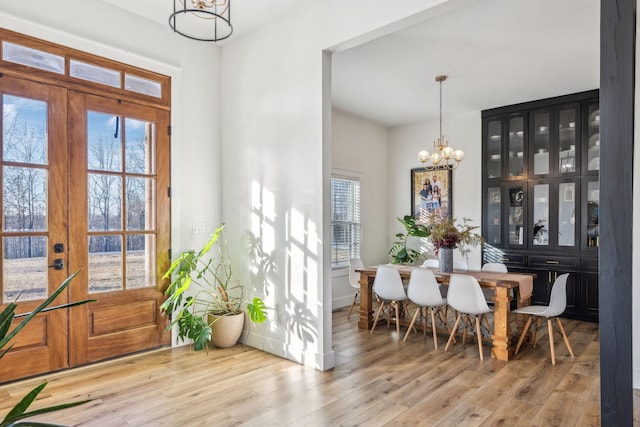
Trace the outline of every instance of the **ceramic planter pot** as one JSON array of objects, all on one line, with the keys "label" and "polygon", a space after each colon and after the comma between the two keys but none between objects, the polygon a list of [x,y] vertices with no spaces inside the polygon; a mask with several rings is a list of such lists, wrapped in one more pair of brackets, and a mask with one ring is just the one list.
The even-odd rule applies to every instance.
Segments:
[{"label": "ceramic planter pot", "polygon": [[213,322],[211,325],[212,330],[211,341],[217,348],[227,348],[236,344],[242,333],[244,322],[244,311],[237,314],[220,316],[212,314],[209,314],[209,323]]}]

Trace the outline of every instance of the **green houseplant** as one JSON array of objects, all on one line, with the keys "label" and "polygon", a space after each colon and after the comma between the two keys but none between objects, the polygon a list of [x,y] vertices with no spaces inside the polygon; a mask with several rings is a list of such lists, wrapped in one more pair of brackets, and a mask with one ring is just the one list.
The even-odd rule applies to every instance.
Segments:
[{"label": "green houseplant", "polygon": [[[17,303],[9,303],[0,314],[0,359],[10,350],[13,344],[8,345],[16,336],[37,314],[53,310],[72,307],[94,301],[96,300],[85,300],[49,307],[52,302],[68,287],[72,280],[78,273],[78,271],[65,280],[52,295],[48,298],[32,312],[16,315]],[[91,400],[85,400],[42,408],[36,410],[28,411],[29,406],[33,403],[42,390],[46,387],[47,382],[44,382],[33,389],[15,405],[0,423],[0,427],[37,426],[55,426],[57,425],[42,422],[26,421],[21,421],[26,418],[56,411],[84,404]],[[13,320],[19,318],[24,318],[21,322],[10,331]]]},{"label": "green houseplant", "polygon": [[416,219],[410,215],[406,215],[402,218],[397,218],[398,221],[405,227],[406,233],[397,233],[396,236],[397,240],[389,251],[389,254],[392,258],[392,263],[397,264],[410,264],[421,255],[419,254],[421,253],[407,246],[407,241],[410,236],[419,237],[428,237],[430,234],[430,229],[426,226],[422,224],[416,223]]},{"label": "green houseplant", "polygon": [[[245,309],[253,323],[263,323],[267,318],[265,303],[259,297],[248,300],[246,288],[234,275],[229,255],[227,242],[224,233],[225,223],[217,228],[203,247],[199,250],[183,251],[166,272],[163,277],[172,281],[165,292],[167,299],[161,306],[161,310],[173,315],[171,323],[167,327],[167,331],[177,324],[179,340],[192,339],[195,352],[204,349],[211,338],[216,336],[214,328],[232,316],[240,316],[243,320]],[[238,333],[232,345],[237,341],[242,330],[242,324],[240,324]]]}]

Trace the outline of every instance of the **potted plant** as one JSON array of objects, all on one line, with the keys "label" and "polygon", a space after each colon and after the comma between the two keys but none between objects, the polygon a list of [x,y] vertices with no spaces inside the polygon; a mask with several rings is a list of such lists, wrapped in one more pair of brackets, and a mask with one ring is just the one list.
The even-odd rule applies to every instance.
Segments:
[{"label": "potted plant", "polygon": [[471,220],[465,217],[462,224],[456,223],[456,219],[451,217],[439,222],[433,222],[429,224],[431,240],[434,246],[434,252],[440,259],[440,269],[444,272],[449,272],[453,271],[453,249],[458,248],[463,257],[467,258],[471,248],[483,243],[483,238],[478,234],[472,231],[479,227],[467,224]]},{"label": "potted plant", "polygon": [[[200,250],[183,251],[166,272],[162,278],[171,279],[170,284],[165,293],[167,299],[161,306],[161,310],[174,316],[167,327],[168,331],[175,324],[178,328],[178,338],[182,341],[189,339],[193,340],[194,351],[204,350],[210,340],[216,347],[229,347],[235,344],[241,335],[244,324],[244,316],[245,310],[253,322],[262,323],[267,319],[265,302],[258,297],[248,300],[246,287],[235,278],[229,256],[228,246],[224,233],[223,223]],[[212,253],[213,248],[217,248],[217,253]]]},{"label": "potted plant", "polygon": [[410,264],[421,255],[419,252],[407,246],[407,241],[410,236],[419,237],[428,237],[430,233],[429,228],[422,224],[416,223],[416,219],[410,215],[406,215],[402,218],[396,218],[405,227],[406,233],[397,233],[396,236],[397,240],[389,251],[389,253],[392,257],[392,263],[397,264]]}]

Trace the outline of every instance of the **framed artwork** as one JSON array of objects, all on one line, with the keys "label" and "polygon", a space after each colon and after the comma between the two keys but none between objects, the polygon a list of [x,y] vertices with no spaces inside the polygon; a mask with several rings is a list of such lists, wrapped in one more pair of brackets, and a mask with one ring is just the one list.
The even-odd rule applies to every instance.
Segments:
[{"label": "framed artwork", "polygon": [[418,223],[427,223],[431,218],[438,223],[438,219],[444,219],[452,216],[452,171],[447,169],[426,170],[423,168],[415,168],[411,170],[411,213],[416,219]]}]

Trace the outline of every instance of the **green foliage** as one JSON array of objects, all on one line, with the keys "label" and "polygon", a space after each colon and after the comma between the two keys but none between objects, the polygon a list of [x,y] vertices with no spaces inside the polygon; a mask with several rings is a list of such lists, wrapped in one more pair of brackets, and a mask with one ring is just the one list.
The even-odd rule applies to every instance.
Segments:
[{"label": "green foliage", "polygon": [[457,223],[455,218],[448,218],[440,222],[429,224],[431,232],[431,238],[437,255],[440,248],[458,248],[463,257],[467,258],[471,248],[483,243],[483,238],[478,234],[472,231],[480,227],[468,225],[469,219],[464,217],[462,225]]},{"label": "green foliage", "polygon": [[[169,331],[173,325],[178,325],[178,337],[182,342],[190,338],[194,343],[194,350],[198,351],[206,348],[207,342],[211,336],[211,325],[208,321],[208,314],[227,315],[242,313],[242,306],[246,301],[246,288],[234,276],[224,233],[225,223],[216,229],[207,242],[199,251],[191,250],[182,252],[162,277],[166,279],[172,279],[165,293],[167,299],[160,307],[162,311],[173,314],[173,321],[166,327]],[[265,303],[259,298],[255,297],[252,302],[245,304],[251,320],[257,323],[265,322],[267,318]],[[216,254],[210,253],[214,248],[218,249]],[[187,296],[188,291],[192,292]]]},{"label": "green foliage", "polygon": [[396,218],[405,227],[406,233],[397,233],[396,236],[397,240],[389,251],[389,253],[392,257],[392,263],[397,264],[410,264],[421,255],[419,252],[407,246],[407,240],[409,236],[418,237],[427,237],[431,234],[429,228],[421,224],[416,223],[416,219],[412,215],[407,215],[402,218]]},{"label": "green foliage", "polygon": [[[79,272],[76,272],[67,278],[52,295],[33,311],[22,315],[15,315],[17,304],[11,302],[0,314],[0,359],[10,350],[13,344],[7,347],[7,345],[26,325],[35,316],[40,313],[57,309],[73,307],[91,302],[96,300],[84,300],[52,307],[48,307],[69,285],[71,281]],[[43,423],[39,422],[19,421],[26,418],[84,404],[91,400],[86,400],[48,407],[28,412],[26,411],[48,383],[44,382],[32,390],[16,405],[11,410],[0,423],[0,427],[37,426],[54,426],[54,424]],[[9,333],[10,327],[14,319],[21,317],[25,318]]]}]

